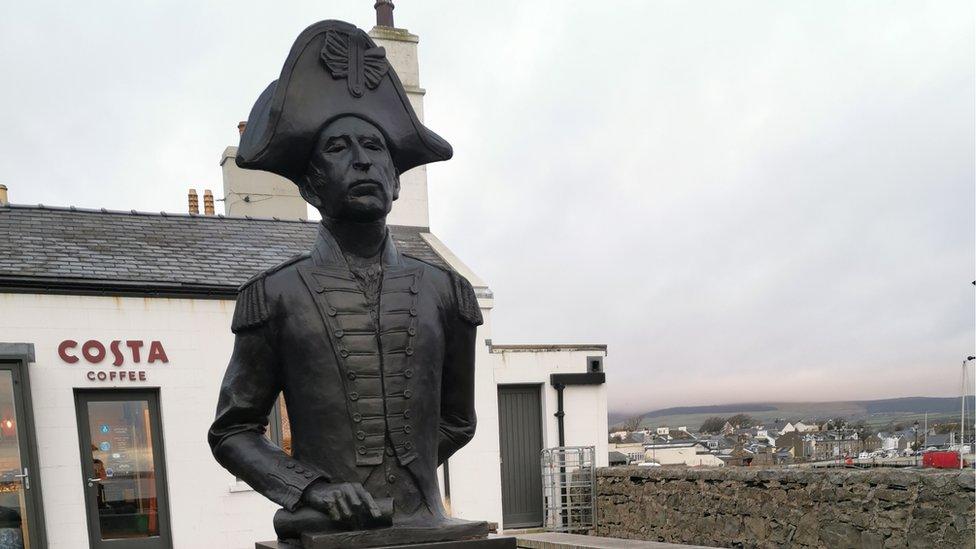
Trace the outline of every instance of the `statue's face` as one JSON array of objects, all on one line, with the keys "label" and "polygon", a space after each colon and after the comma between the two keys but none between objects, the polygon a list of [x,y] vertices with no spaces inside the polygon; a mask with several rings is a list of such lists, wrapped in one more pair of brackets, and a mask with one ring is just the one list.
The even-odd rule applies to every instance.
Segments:
[{"label": "statue's face", "polygon": [[325,216],[336,219],[364,222],[382,219],[391,211],[393,201],[399,196],[399,179],[384,137],[376,126],[359,118],[348,116],[333,120],[321,131],[310,158],[308,170],[299,185],[304,198]]}]

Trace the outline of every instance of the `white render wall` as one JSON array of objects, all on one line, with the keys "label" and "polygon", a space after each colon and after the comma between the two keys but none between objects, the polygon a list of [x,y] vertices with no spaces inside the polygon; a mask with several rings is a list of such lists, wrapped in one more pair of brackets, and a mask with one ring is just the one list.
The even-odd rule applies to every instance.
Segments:
[{"label": "white render wall", "polygon": [[[450,459],[451,508],[454,516],[465,519],[493,521],[503,528],[502,512],[500,448],[497,393],[499,385],[516,384],[540,384],[542,393],[543,447],[558,447],[558,422],[554,415],[557,409],[557,392],[549,383],[551,373],[583,373],[587,371],[587,356],[605,356],[605,352],[554,347],[550,350],[497,350],[490,352],[484,340],[490,338],[490,310],[483,308],[486,324],[479,329],[476,365],[476,405],[478,425],[474,439]],[[596,466],[606,466],[608,461],[606,384],[584,386],[567,386],[564,390],[564,418],[565,446],[596,446]],[[483,307],[489,300],[482,300]]]},{"label": "white render wall", "polygon": [[[174,549],[215,548],[252,549],[255,541],[275,539],[271,518],[278,507],[236,480],[214,461],[205,437],[214,414],[219,385],[234,343],[230,327],[234,301],[145,298],[93,297],[20,294],[0,294],[0,341],[34,343],[36,360],[29,368],[47,535],[50,549],[80,549],[88,546],[88,535],[73,388],[158,387]],[[57,344],[66,339],[79,340],[96,339],[105,343],[117,339],[161,340],[168,356],[169,364],[125,364],[118,368],[109,365],[110,357],[98,366],[90,366],[83,360],[69,366],[58,357]],[[90,368],[109,370],[131,368],[147,370],[147,382],[91,382],[84,376]]]}]

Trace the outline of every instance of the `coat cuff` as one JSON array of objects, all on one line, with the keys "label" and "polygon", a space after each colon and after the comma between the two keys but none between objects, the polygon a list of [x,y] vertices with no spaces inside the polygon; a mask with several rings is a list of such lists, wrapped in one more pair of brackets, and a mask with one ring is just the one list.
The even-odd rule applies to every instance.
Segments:
[{"label": "coat cuff", "polygon": [[278,503],[290,511],[294,511],[299,507],[303,495],[308,486],[319,480],[330,481],[329,477],[319,470],[292,458],[280,460],[274,470],[268,474],[283,484],[284,488],[281,499]]}]

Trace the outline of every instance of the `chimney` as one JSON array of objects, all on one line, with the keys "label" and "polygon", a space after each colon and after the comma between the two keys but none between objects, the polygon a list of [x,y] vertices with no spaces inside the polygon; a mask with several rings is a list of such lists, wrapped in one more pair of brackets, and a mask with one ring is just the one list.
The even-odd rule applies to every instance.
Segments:
[{"label": "chimney", "polygon": [[0,207],[9,205],[8,197],[7,188],[4,184],[0,184]]},{"label": "chimney", "polygon": [[376,0],[374,7],[376,11],[376,26],[394,28],[393,12],[394,6],[392,0]]},{"label": "chimney", "polygon": [[189,189],[188,196],[188,210],[190,214],[199,214],[199,198],[196,189]]},{"label": "chimney", "polygon": [[212,216],[215,215],[214,198],[211,190],[208,189],[204,191],[204,215]]},{"label": "chimney", "polygon": [[[424,90],[421,86],[419,75],[418,52],[419,37],[412,34],[405,28],[394,28],[393,13],[393,2],[389,0],[374,0],[377,24],[368,33],[377,45],[385,49],[387,59],[402,83],[408,99],[422,123],[424,119]],[[419,227],[430,227],[428,199],[427,170],[424,165],[400,174],[400,195],[387,219],[388,224]]]},{"label": "chimney", "polygon": [[245,121],[240,121],[238,125],[239,135],[243,135],[244,132],[246,127],[247,122]]}]

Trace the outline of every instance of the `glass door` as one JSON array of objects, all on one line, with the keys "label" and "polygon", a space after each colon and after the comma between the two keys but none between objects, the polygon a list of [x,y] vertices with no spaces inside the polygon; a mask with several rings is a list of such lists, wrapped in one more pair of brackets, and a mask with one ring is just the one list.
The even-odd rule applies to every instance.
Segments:
[{"label": "glass door", "polygon": [[171,540],[157,392],[111,390],[107,391],[76,391],[76,403],[82,458],[82,471],[85,490],[91,548],[143,549],[171,548]]},{"label": "glass door", "polygon": [[40,537],[44,534],[40,520],[40,500],[39,487],[33,455],[33,438],[23,391],[25,386],[21,379],[20,362],[0,362],[0,547],[14,549],[31,549],[41,547]]}]

